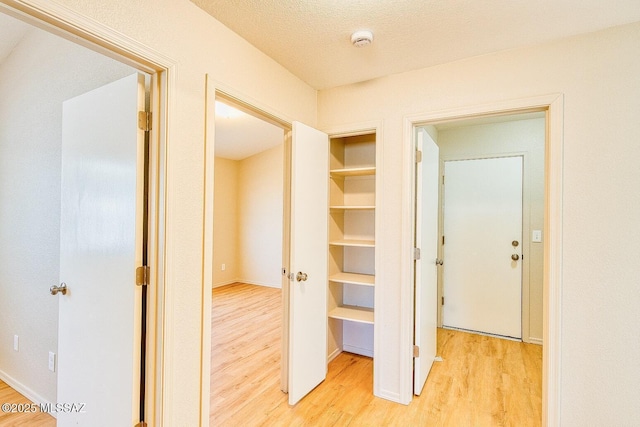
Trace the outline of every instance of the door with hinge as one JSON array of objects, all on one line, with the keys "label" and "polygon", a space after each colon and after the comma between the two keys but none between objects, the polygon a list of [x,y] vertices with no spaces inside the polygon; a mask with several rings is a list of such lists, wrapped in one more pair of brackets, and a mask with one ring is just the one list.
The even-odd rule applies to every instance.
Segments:
[{"label": "door with hinge", "polygon": [[288,382],[289,404],[293,405],[325,379],[327,371],[327,273],[328,213],[328,180],[327,176],[329,156],[328,135],[300,123],[294,121],[292,132],[290,189],[290,259],[289,304],[289,337]]},{"label": "door with hinge", "polygon": [[143,239],[144,133],[138,126],[138,111],[144,110],[145,96],[144,77],[138,73],[63,102],[61,219],[60,238],[60,281],[66,283],[66,293],[59,292],[58,382],[57,401],[62,404],[75,404],[71,411],[57,412],[57,426],[85,425],[100,426],[132,426],[138,421],[140,356],[140,322],[141,289],[136,286],[136,268],[141,264]]},{"label": "door with hinge", "polygon": [[438,223],[439,147],[427,132],[420,127],[417,131],[417,138],[418,160],[415,169],[415,247],[420,249],[415,264],[415,297],[414,342],[416,349],[414,360],[414,394],[419,395],[423,388],[436,355],[437,329],[437,270],[439,262],[437,258],[438,240]]},{"label": "door with hinge", "polygon": [[443,326],[487,333],[516,338],[521,338],[522,255],[522,193],[523,159],[519,156],[445,162],[444,209],[444,234],[446,239],[443,248],[444,253],[443,280],[445,303],[443,307]]}]

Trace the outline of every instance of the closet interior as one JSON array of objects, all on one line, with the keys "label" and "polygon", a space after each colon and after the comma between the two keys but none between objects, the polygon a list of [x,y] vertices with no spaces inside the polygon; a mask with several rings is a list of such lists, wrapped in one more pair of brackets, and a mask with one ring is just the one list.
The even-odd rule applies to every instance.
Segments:
[{"label": "closet interior", "polygon": [[329,235],[328,326],[328,359],[332,360],[342,351],[373,357],[374,353],[374,298],[376,282],[375,272],[376,152],[376,134],[374,132],[360,135],[330,138],[330,166]]}]

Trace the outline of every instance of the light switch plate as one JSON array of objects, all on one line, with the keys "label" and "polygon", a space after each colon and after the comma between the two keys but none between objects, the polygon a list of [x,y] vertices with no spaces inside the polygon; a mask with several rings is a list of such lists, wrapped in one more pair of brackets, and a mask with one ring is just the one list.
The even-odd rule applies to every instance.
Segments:
[{"label": "light switch plate", "polygon": [[532,233],[532,242],[536,242],[537,243],[542,242],[542,231],[540,230],[533,230]]}]

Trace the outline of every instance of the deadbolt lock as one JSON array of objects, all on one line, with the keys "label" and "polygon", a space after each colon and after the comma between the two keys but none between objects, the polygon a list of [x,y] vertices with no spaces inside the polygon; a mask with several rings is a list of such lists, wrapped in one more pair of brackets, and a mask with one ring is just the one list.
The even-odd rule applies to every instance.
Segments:
[{"label": "deadbolt lock", "polygon": [[51,295],[56,295],[59,293],[63,294],[61,295],[66,295],[67,291],[67,286],[64,282],[59,286],[54,285],[50,287],[50,291]]},{"label": "deadbolt lock", "polygon": [[514,240],[513,242],[512,240],[512,245],[513,247],[517,247],[519,244],[520,243],[516,240]]}]

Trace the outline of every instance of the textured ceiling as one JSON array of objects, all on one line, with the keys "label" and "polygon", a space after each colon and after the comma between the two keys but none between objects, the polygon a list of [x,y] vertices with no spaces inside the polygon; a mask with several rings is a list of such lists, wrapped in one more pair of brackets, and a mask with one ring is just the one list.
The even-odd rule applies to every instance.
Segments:
[{"label": "textured ceiling", "polygon": [[[493,52],[543,42],[632,22],[640,21],[640,0],[368,0],[190,0],[316,89],[338,86]],[[374,43],[368,47],[356,48],[350,44],[350,34],[357,29],[371,29],[374,33]]]}]

